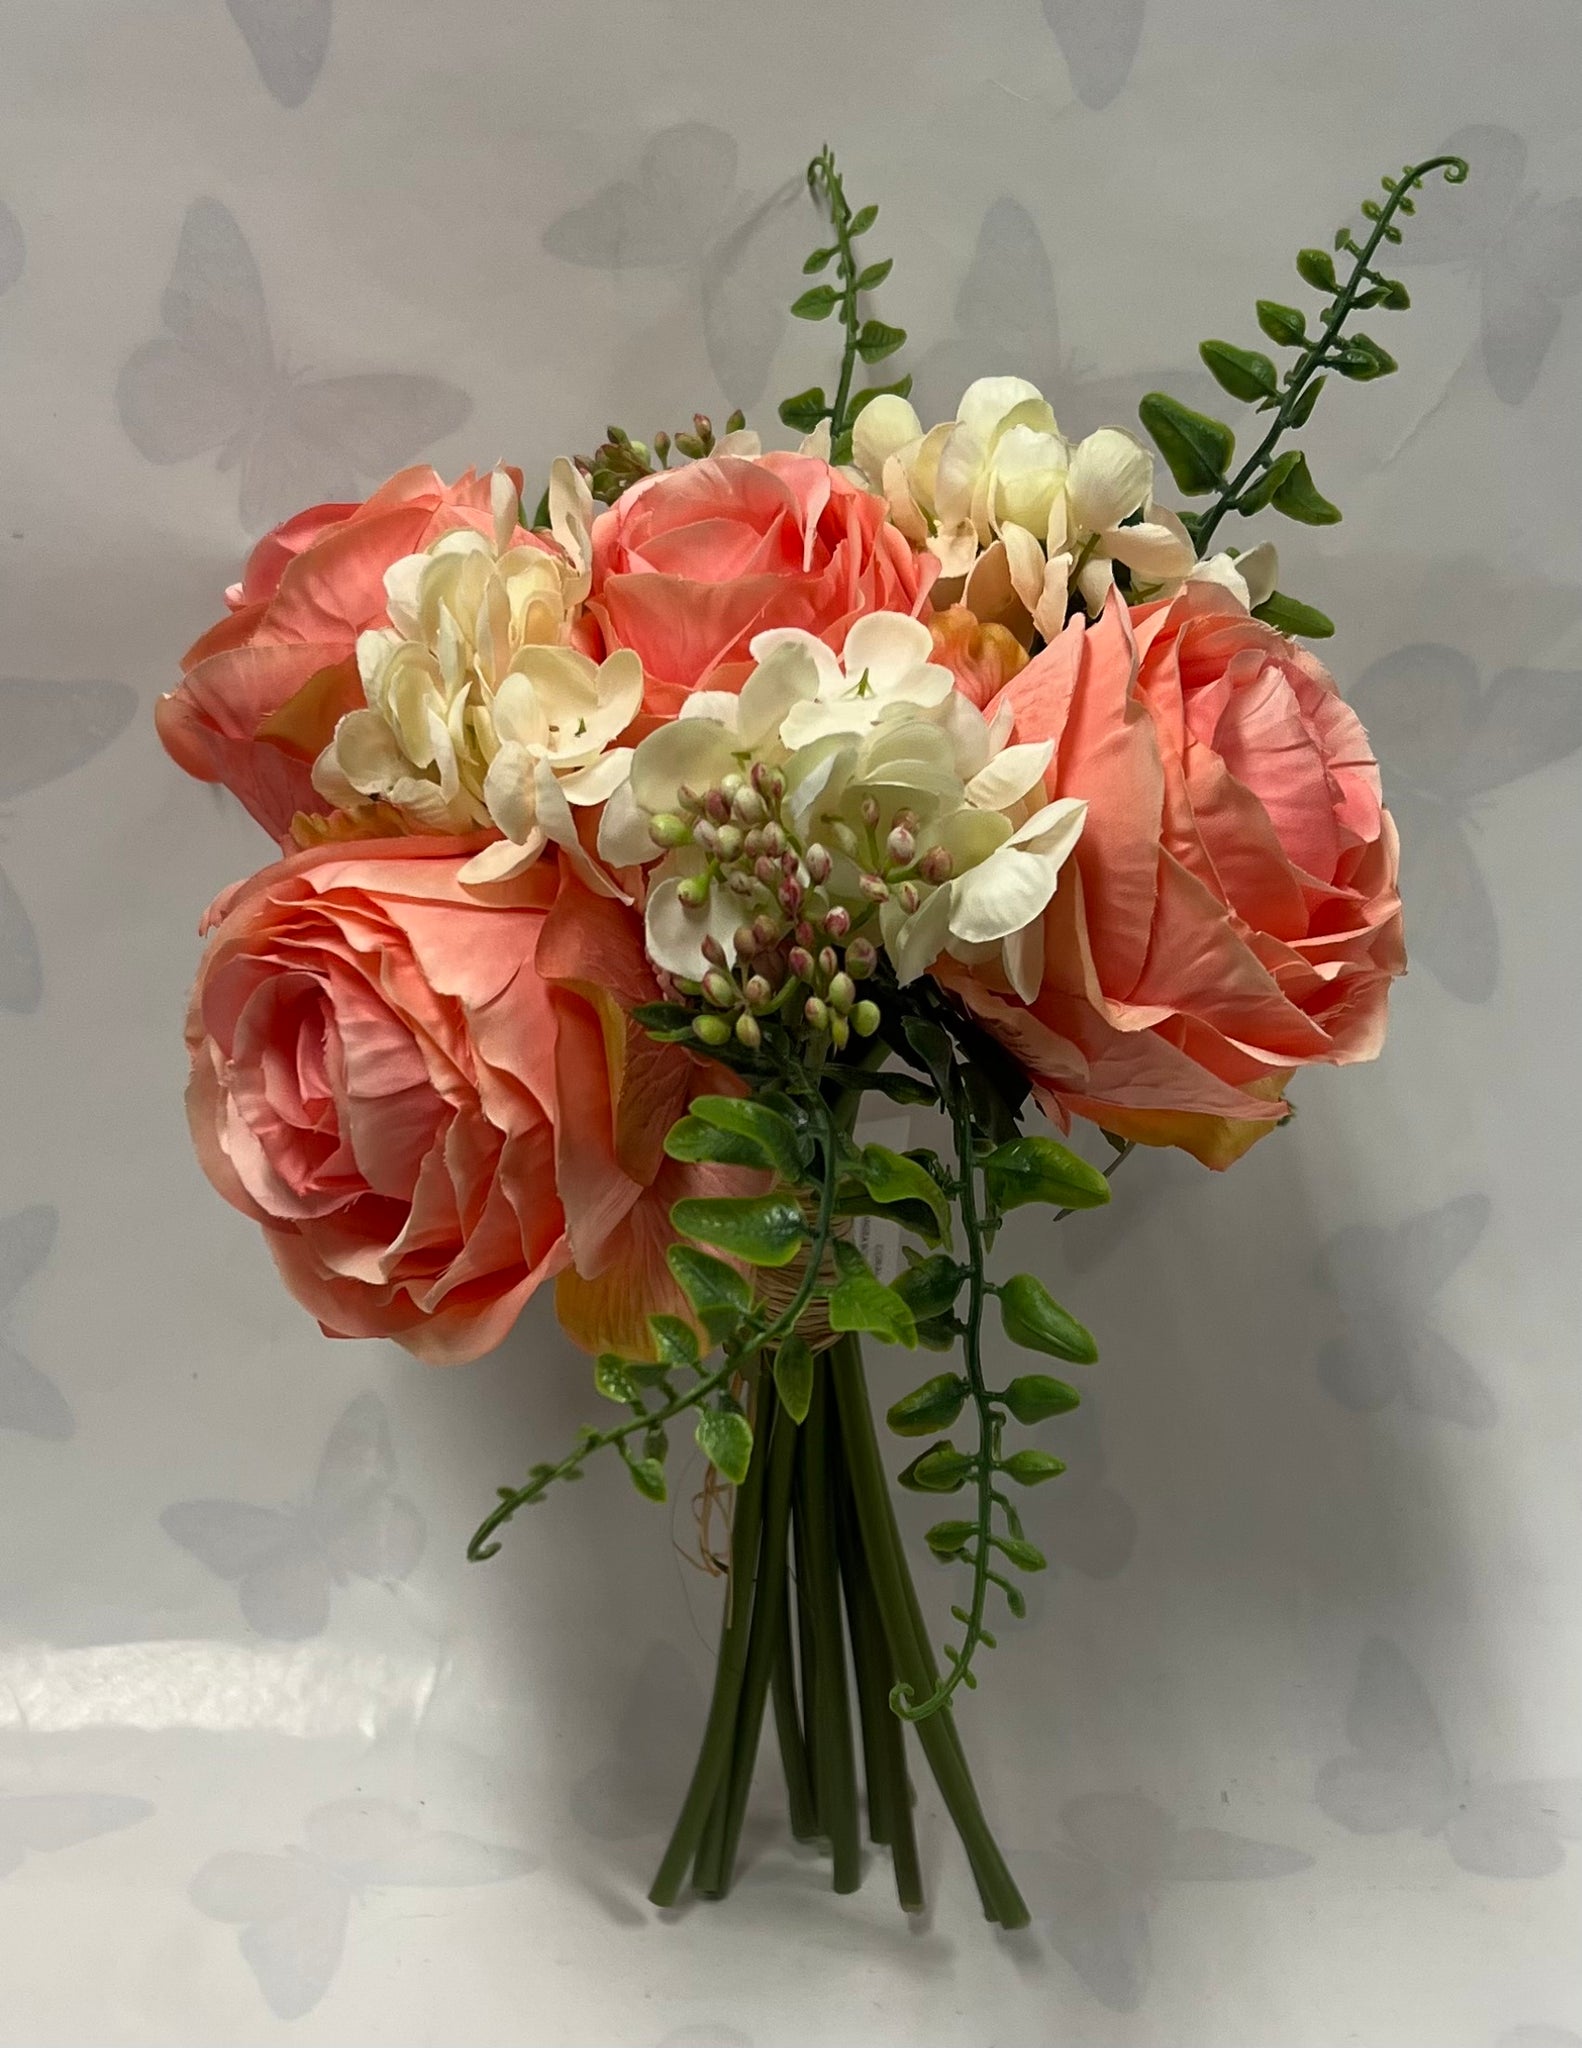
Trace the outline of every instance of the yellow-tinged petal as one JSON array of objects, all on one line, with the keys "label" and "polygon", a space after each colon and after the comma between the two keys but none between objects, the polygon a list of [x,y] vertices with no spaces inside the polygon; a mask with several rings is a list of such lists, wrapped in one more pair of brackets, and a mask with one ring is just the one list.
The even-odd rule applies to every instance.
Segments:
[{"label": "yellow-tinged petal", "polygon": [[1072,530],[1084,533],[1105,533],[1151,503],[1154,461],[1148,450],[1131,435],[1117,428],[1102,428],[1082,440],[1072,454],[1065,490]]}]

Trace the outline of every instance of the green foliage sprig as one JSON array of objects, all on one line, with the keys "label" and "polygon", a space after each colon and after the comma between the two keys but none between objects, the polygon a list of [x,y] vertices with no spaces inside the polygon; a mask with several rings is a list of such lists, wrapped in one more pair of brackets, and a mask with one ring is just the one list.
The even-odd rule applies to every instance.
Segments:
[{"label": "green foliage sprig", "polygon": [[851,425],[866,404],[881,394],[909,395],[912,381],[908,374],[892,384],[872,386],[854,394],[851,389],[858,360],[871,365],[889,357],[905,344],[906,330],[872,317],[861,317],[860,297],[878,287],[890,273],[893,259],[863,262],[854,244],[873,227],[879,208],[871,202],[852,212],[832,151],[827,147],[808,165],[807,181],[815,201],[828,211],[835,241],[815,249],[803,264],[804,275],[819,275],[834,262],[838,282],[811,286],[794,301],[790,310],[798,318],[820,322],[839,312],[845,338],[834,401],[827,399],[822,386],[812,386],[780,404],[781,422],[807,434],[828,418],[835,462],[851,460]]},{"label": "green foliage sprig", "polygon": [[[1180,515],[1201,558],[1227,512],[1250,516],[1269,507],[1298,522],[1317,526],[1337,523],[1342,512],[1316,488],[1303,450],[1274,451],[1286,432],[1306,425],[1331,372],[1352,381],[1371,381],[1396,371],[1396,360],[1365,332],[1344,330],[1354,312],[1370,308],[1400,312],[1411,304],[1406,288],[1374,263],[1381,245],[1402,242],[1396,217],[1416,211],[1410,193],[1438,168],[1455,185],[1466,180],[1469,165],[1457,156],[1438,156],[1406,167],[1400,179],[1383,177],[1384,201],[1365,200],[1360,211],[1373,227],[1361,245],[1347,225],[1336,232],[1333,247],[1354,260],[1343,283],[1329,251],[1313,248],[1300,250],[1295,266],[1305,282],[1327,297],[1313,335],[1301,309],[1263,298],[1255,305],[1259,327],[1269,340],[1296,353],[1282,375],[1268,354],[1217,339],[1201,343],[1200,356],[1222,390],[1274,418],[1259,445],[1232,476],[1236,437],[1226,422],[1193,410],[1162,392],[1150,392],[1140,403],[1139,414],[1181,489],[1188,496],[1216,494],[1207,510]],[[1335,630],[1324,615],[1276,592],[1255,613],[1285,631],[1323,638]]]}]

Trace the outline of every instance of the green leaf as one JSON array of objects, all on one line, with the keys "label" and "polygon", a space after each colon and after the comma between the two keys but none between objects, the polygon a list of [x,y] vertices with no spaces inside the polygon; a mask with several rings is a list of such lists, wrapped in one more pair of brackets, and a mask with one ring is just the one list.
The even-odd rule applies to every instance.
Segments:
[{"label": "green leaf", "polygon": [[745,1480],[751,1458],[753,1439],[751,1428],[744,1414],[733,1405],[699,1412],[695,1433],[698,1446],[710,1463],[730,1484],[739,1485]]},{"label": "green leaf", "polygon": [[635,1487],[644,1498],[656,1504],[665,1503],[667,1492],[663,1466],[656,1458],[648,1457],[638,1459],[629,1457],[625,1460],[627,1469]]},{"label": "green leaf", "polygon": [[914,1316],[904,1300],[893,1290],[866,1272],[840,1280],[829,1295],[828,1314],[831,1329],[838,1332],[867,1332],[883,1341],[915,1349],[916,1335]]},{"label": "green leaf", "polygon": [[1299,310],[1272,300],[1259,299],[1256,303],[1257,322],[1265,335],[1281,346],[1302,346],[1307,340],[1305,315]]},{"label": "green leaf", "polygon": [[934,1228],[921,1232],[929,1241],[937,1243],[949,1236],[952,1214],[943,1192],[932,1176],[914,1160],[880,1145],[868,1144],[863,1149],[857,1171],[865,1187],[874,1200],[887,1206],[904,1202],[923,1205],[932,1217]]},{"label": "green leaf", "polygon": [[877,203],[869,203],[858,210],[849,223],[848,234],[853,238],[863,235],[871,228],[878,216],[879,209]]},{"label": "green leaf", "polygon": [[861,271],[856,280],[856,290],[864,292],[871,291],[878,288],[889,275],[893,267],[893,259],[884,259],[867,266]]},{"label": "green leaf", "polygon": [[1031,1543],[1023,1539],[1005,1535],[992,1538],[993,1545],[1015,1566],[1022,1571],[1034,1572],[1046,1569],[1047,1561],[1043,1554]]},{"label": "green leaf", "polygon": [[618,1404],[638,1407],[642,1406],[640,1389],[629,1372],[627,1362],[616,1354],[607,1353],[599,1355],[594,1368],[594,1380],[596,1391],[605,1398]]},{"label": "green leaf", "polygon": [[1275,364],[1261,352],[1242,349],[1221,340],[1207,340],[1199,346],[1200,357],[1218,384],[1235,398],[1251,403],[1275,393],[1279,387]]},{"label": "green leaf", "polygon": [[830,410],[823,388],[815,385],[781,402],[778,409],[779,417],[784,424],[805,433],[811,432]]},{"label": "green leaf", "polygon": [[632,1020],[651,1035],[668,1038],[674,1036],[690,1038],[694,1012],[682,1004],[654,1003],[639,1006],[630,1013]]},{"label": "green leaf", "polygon": [[912,1491],[939,1493],[956,1492],[974,1473],[977,1467],[973,1458],[960,1452],[948,1441],[940,1441],[922,1453],[898,1475],[898,1483]]},{"label": "green leaf", "polygon": [[783,1116],[756,1099],[703,1094],[691,1100],[690,1115],[715,1129],[753,1142],[783,1178],[798,1182],[813,1153],[811,1146]]},{"label": "green leaf", "polygon": [[713,1340],[718,1343],[734,1331],[752,1309],[754,1298],[750,1282],[734,1268],[691,1245],[672,1243],[665,1254],[672,1275]]},{"label": "green leaf", "polygon": [[906,330],[875,319],[868,319],[862,325],[856,341],[857,352],[864,362],[872,363],[885,359],[903,346],[907,338]]},{"label": "green leaf", "polygon": [[1063,1382],[1043,1374],[1028,1374],[1013,1379],[999,1397],[1016,1420],[1025,1426],[1031,1426],[1050,1417],[1069,1412],[1080,1404],[1080,1396],[1075,1389]]},{"label": "green leaf", "polygon": [[786,1194],[774,1194],[757,1197],[684,1198],[673,1205],[670,1213],[672,1225],[680,1234],[700,1240],[755,1265],[778,1267],[791,1263],[806,1242],[809,1232],[799,1204]]},{"label": "green leaf", "polygon": [[771,1168],[773,1161],[757,1141],[740,1133],[717,1128],[694,1115],[686,1114],[666,1134],[663,1149],[669,1158],[685,1163],[712,1162],[761,1169]]},{"label": "green leaf", "polygon": [[920,1347],[939,1352],[949,1352],[954,1349],[959,1331],[954,1318],[947,1315],[919,1321],[917,1325],[917,1339]]},{"label": "green leaf", "polygon": [[936,1557],[945,1560],[958,1556],[977,1534],[976,1523],[964,1520],[949,1520],[938,1523],[925,1532],[924,1540],[930,1550]]},{"label": "green leaf", "polygon": [[548,529],[550,523],[549,494],[546,486],[535,510],[531,524],[533,529]]},{"label": "green leaf", "polygon": [[805,1339],[794,1333],[780,1343],[774,1363],[774,1380],[780,1402],[795,1423],[799,1425],[805,1421],[810,1407],[814,1376],[814,1356]]},{"label": "green leaf", "polygon": [[668,1371],[698,1366],[700,1355],[696,1336],[691,1326],[679,1317],[671,1314],[654,1314],[648,1319],[658,1361]]},{"label": "green leaf", "polygon": [[968,1382],[958,1373],[940,1374],[923,1383],[891,1406],[887,1413],[887,1424],[894,1433],[904,1436],[928,1435],[953,1423],[959,1415],[969,1392]]},{"label": "green leaf", "polygon": [[1242,494],[1236,504],[1236,509],[1241,515],[1250,517],[1267,506],[1301,458],[1299,451],[1290,450],[1276,458],[1270,465]]},{"label": "green leaf", "polygon": [[879,396],[892,395],[904,398],[909,396],[913,381],[911,374],[907,373],[890,384],[870,386],[855,394],[848,403],[847,414],[848,421],[854,421],[870,402]]},{"label": "green leaf", "polygon": [[1341,511],[1319,493],[1308,470],[1305,455],[1300,455],[1272,497],[1274,508],[1294,520],[1307,525],[1327,525],[1340,522],[1342,516]]},{"label": "green leaf", "polygon": [[833,312],[841,296],[835,287],[826,284],[813,287],[802,293],[792,304],[789,310],[794,317],[812,321],[824,320]]},{"label": "green leaf", "polygon": [[1318,639],[1330,637],[1335,633],[1334,623],[1322,612],[1276,590],[1261,604],[1254,609],[1253,616],[1274,627],[1276,631],[1291,637]]},{"label": "green leaf", "polygon": [[1333,258],[1328,251],[1315,248],[1303,248],[1297,255],[1296,266],[1304,281],[1319,291],[1332,293],[1337,290],[1337,280]]},{"label": "green leaf", "polygon": [[894,1290],[906,1303],[919,1323],[947,1314],[953,1307],[962,1285],[968,1275],[968,1269],[947,1254],[937,1253],[910,1265],[892,1283]]},{"label": "green leaf", "polygon": [[1040,1136],[1021,1136],[997,1148],[984,1163],[985,1184],[991,1201],[1001,1212],[1036,1201],[1073,1209],[1103,1206],[1112,1198],[1108,1181],[1102,1173],[1058,1141]]},{"label": "green leaf", "polygon": [[1047,1452],[1036,1448],[1024,1448],[999,1462],[998,1469],[1020,1485],[1035,1485],[1058,1476],[1066,1470],[1065,1462]]},{"label": "green leaf", "polygon": [[1334,366],[1342,376],[1354,381],[1370,381],[1396,371],[1399,367],[1396,359],[1368,336],[1360,332],[1346,338],[1341,348],[1341,354]]},{"label": "green leaf", "polygon": [[1288,424],[1291,429],[1298,429],[1307,423],[1316,405],[1319,394],[1327,381],[1325,375],[1318,375],[1305,385],[1293,408]]},{"label": "green leaf", "polygon": [[950,1089],[953,1058],[953,1051],[950,1036],[941,1026],[927,1018],[908,1015],[904,1020],[903,1027],[905,1038],[922,1065],[932,1078],[941,1097],[947,1097]]},{"label": "green leaf", "polygon": [[1089,1331],[1063,1308],[1036,1277],[1024,1273],[1007,1280],[998,1291],[1004,1333],[1019,1346],[1073,1363],[1090,1364],[1098,1360],[1097,1346]]},{"label": "green leaf", "polygon": [[835,245],[814,249],[802,265],[803,274],[811,275],[823,271],[839,251]]},{"label": "green leaf", "polygon": [[932,1105],[938,1100],[934,1087],[896,1068],[863,1075],[862,1088],[878,1093],[899,1104],[908,1105]]},{"label": "green leaf", "polygon": [[1196,412],[1164,393],[1151,392],[1139,403],[1139,417],[1160,450],[1178,487],[1189,496],[1204,494],[1221,486],[1234,455],[1235,439],[1231,429],[1222,422]]},{"label": "green leaf", "polygon": [[1395,279],[1383,279],[1381,285],[1381,296],[1379,302],[1384,310],[1407,310],[1411,304],[1410,296],[1404,284]]}]

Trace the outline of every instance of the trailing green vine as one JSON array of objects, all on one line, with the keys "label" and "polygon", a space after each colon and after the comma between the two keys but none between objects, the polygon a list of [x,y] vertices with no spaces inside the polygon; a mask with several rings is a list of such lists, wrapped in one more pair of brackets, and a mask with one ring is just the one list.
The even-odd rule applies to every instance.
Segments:
[{"label": "trailing green vine", "polygon": [[899,351],[907,337],[904,329],[861,314],[859,300],[889,277],[893,258],[864,263],[859,257],[854,244],[872,228],[880,209],[871,202],[852,212],[832,151],[826,146],[807,168],[807,183],[816,203],[828,213],[835,240],[814,250],[803,264],[804,275],[817,275],[835,263],[838,282],[809,286],[790,306],[794,317],[817,322],[840,312],[843,345],[834,400],[827,400],[822,386],[812,386],[780,404],[781,422],[807,434],[828,420],[834,461],[850,460],[852,424],[865,404],[883,393],[908,396],[912,381],[908,374],[892,384],[870,387],[853,395],[852,388],[857,362],[876,363]]},{"label": "trailing green vine", "polygon": [[[1399,244],[1403,237],[1395,217],[1416,211],[1410,192],[1438,169],[1452,185],[1464,182],[1470,169],[1463,158],[1444,154],[1407,167],[1400,178],[1383,177],[1384,201],[1364,200],[1360,211],[1373,225],[1365,243],[1359,244],[1348,225],[1337,230],[1332,248],[1355,259],[1343,284],[1330,251],[1311,247],[1299,251],[1295,265],[1304,281],[1329,297],[1317,335],[1310,336],[1302,310],[1270,299],[1256,302],[1257,323],[1271,342],[1297,352],[1282,376],[1268,354],[1220,340],[1202,342],[1199,356],[1224,391],[1274,418],[1254,452],[1231,474],[1236,438],[1228,423],[1193,410],[1163,392],[1151,392],[1140,402],[1139,417],[1159,448],[1179,488],[1188,496],[1216,494],[1207,510],[1180,514],[1201,558],[1227,512],[1249,517],[1268,507],[1306,525],[1338,523],[1342,512],[1316,488],[1303,450],[1274,451],[1284,434],[1307,424],[1331,371],[1351,381],[1372,381],[1397,370],[1395,358],[1365,332],[1344,333],[1347,321],[1358,309],[1405,310],[1411,303],[1406,287],[1374,264],[1381,244]],[[1319,638],[1333,634],[1333,623],[1314,609],[1275,591],[1255,613],[1283,631]]]}]

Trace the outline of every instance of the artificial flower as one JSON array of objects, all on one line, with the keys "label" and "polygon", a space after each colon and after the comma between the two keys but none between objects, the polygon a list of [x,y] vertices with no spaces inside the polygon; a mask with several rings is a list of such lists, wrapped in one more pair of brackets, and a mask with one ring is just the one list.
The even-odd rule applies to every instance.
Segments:
[{"label": "artificial flower", "polygon": [[328,802],[347,807],[362,799],[393,808],[417,831],[452,833],[492,827],[505,835],[472,860],[462,879],[472,884],[500,881],[536,860],[550,843],[558,845],[594,888],[613,888],[583,852],[571,807],[599,805],[624,777],[629,753],[615,744],[642,704],[642,669],[634,654],[619,651],[598,663],[568,642],[589,577],[581,561],[588,535],[574,491],[567,488],[550,513],[566,538],[562,553],[517,541],[511,506],[497,489],[493,538],[469,529],[444,534],[422,553],[392,563],[384,578],[389,625],[361,633],[355,651],[367,705],[342,717],[315,770],[315,787]]},{"label": "artificial flower", "polygon": [[591,611],[601,624],[607,649],[630,648],[640,657],[646,679],[645,709],[672,718],[693,690],[738,688],[751,666],[750,643],[757,633],[778,625],[803,628],[838,650],[850,626],[865,613],[886,610],[922,614],[937,565],[911,548],[870,493],[827,462],[811,456],[771,453],[757,460],[721,455],[655,475],[628,490],[594,522]]},{"label": "artificial flower", "polygon": [[1042,987],[1030,1005],[982,973],[946,975],[972,1010],[1016,1052],[1051,1115],[1087,1115],[1123,1137],[1181,1145],[1208,1164],[1222,1167],[1287,1114],[1282,1088],[1298,1067],[1372,1059],[1382,1043],[1390,981],[1404,969],[1395,836],[1366,734],[1314,656],[1248,615],[1234,595],[1210,582],[1192,582],[1175,598],[1131,612],[1113,595],[1098,622],[1075,620],[1005,688],[1017,740],[1053,743],[1045,784],[1051,794],[1081,791],[1089,805],[1070,886],[1059,889],[1045,918]]},{"label": "artificial flower", "polygon": [[[384,576],[394,562],[425,549],[450,530],[493,531],[502,495],[518,503],[520,474],[507,470],[446,484],[429,468],[416,467],[394,476],[362,504],[320,505],[287,520],[256,544],[240,581],[226,593],[231,615],[197,641],[182,660],[183,681],[155,707],[159,735],[168,753],[189,775],[226,785],[279,843],[290,847],[293,816],[322,813],[328,806],[312,783],[312,771],[340,716],[364,702],[355,656],[359,634],[387,622]],[[555,543],[516,530],[517,544],[551,550]]]}]

